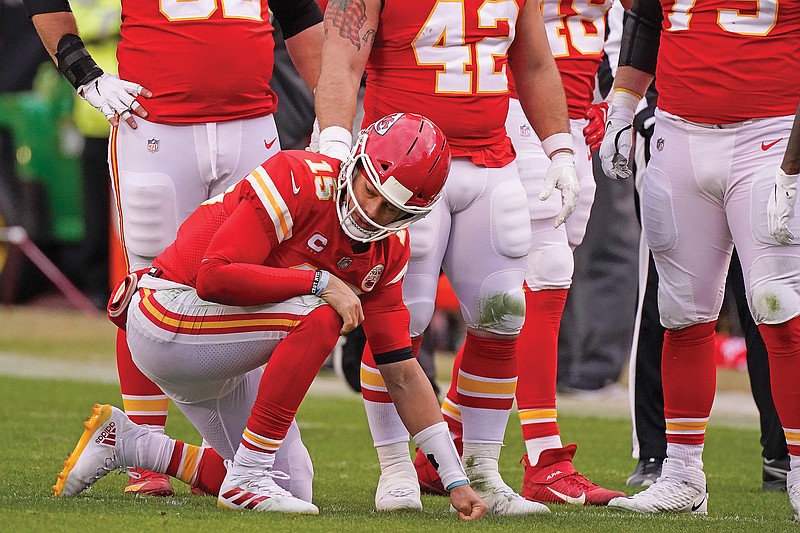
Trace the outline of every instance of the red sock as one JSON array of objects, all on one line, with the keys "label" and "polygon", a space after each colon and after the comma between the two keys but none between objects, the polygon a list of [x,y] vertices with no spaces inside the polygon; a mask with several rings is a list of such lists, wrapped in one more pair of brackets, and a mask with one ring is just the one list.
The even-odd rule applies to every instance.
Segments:
[{"label": "red sock", "polygon": [[516,388],[517,374],[516,352],[517,338],[483,338],[468,332],[465,340],[463,356],[458,373],[457,385],[458,389],[458,404],[461,411],[463,426],[463,441],[473,443],[502,443]]},{"label": "red sock", "polygon": [[163,428],[166,422],[169,400],[160,388],[141,372],[134,362],[128,345],[125,331],[118,328],[116,340],[116,354],[118,374],[124,409],[129,418],[134,422],[141,425],[158,426]]},{"label": "red sock", "polygon": [[519,375],[516,393],[523,438],[528,440],[560,434],[556,418],[556,379],[557,373],[559,328],[568,290],[564,289],[540,290],[532,291],[525,285],[524,292],[526,299],[526,318],[517,343],[517,366]]},{"label": "red sock", "polygon": [[666,426],[666,439],[668,443],[677,444],[699,445],[704,443],[705,430],[714,399],[716,384],[716,368],[714,354],[714,345],[716,321],[707,323],[697,324],[678,330],[668,330],[665,334],[662,358],[662,379],[663,383]]},{"label": "red sock", "polygon": [[223,458],[211,448],[200,448],[180,441],[176,441],[173,450],[170,462],[165,473],[205,492],[217,496],[227,471],[225,467]]},{"label": "red sock", "polygon": [[794,456],[800,456],[800,317],[796,317],[784,323],[776,325],[760,324],[759,330],[768,349],[770,370],[771,388],[775,405],[785,433],[790,454]]},{"label": "red sock", "polygon": [[448,425],[451,436],[456,444],[457,448],[461,451],[461,441],[463,434],[463,429],[461,413],[458,402],[458,394],[457,390],[458,372],[463,357],[464,349],[463,343],[454,360],[451,378],[451,383],[443,402],[441,408],[443,416]]},{"label": "red sock", "polygon": [[[258,394],[247,423],[246,431],[270,441],[282,441],[300,405],[318,372],[338,341],[341,319],[332,307],[325,305],[317,308],[303,318],[300,323],[278,345],[271,356],[260,382]],[[258,451],[271,451],[248,439],[241,441],[245,447]]]}]

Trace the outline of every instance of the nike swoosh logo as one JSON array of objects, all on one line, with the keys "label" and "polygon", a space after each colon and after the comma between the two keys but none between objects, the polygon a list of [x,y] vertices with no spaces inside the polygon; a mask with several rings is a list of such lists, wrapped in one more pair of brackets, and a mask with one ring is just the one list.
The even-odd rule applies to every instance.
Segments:
[{"label": "nike swoosh logo", "polygon": [[692,504],[691,509],[692,512],[697,511],[703,504],[705,501],[706,497],[705,494],[698,504]]},{"label": "nike swoosh logo", "polygon": [[767,143],[768,142],[763,142],[761,143],[761,147],[762,151],[766,151],[780,142],[783,138],[778,138],[780,139]]},{"label": "nike swoosh logo", "polygon": [[296,196],[300,191],[300,187],[296,185],[295,179],[294,176],[293,171],[290,170],[291,181],[292,185],[293,192]]},{"label": "nike swoosh logo", "polygon": [[274,144],[277,139],[277,135],[272,141],[268,142],[265,139],[264,142],[265,146],[269,151]]},{"label": "nike swoosh logo", "polygon": [[581,493],[580,497],[572,497],[561,493],[549,487],[547,487],[549,491],[562,500],[567,503],[572,504],[580,505],[584,505],[586,500],[586,493]]}]

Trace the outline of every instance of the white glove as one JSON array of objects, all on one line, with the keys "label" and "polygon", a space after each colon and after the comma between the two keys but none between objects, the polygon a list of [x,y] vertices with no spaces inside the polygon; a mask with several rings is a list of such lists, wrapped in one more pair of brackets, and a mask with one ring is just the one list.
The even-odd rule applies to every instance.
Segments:
[{"label": "white glove", "polygon": [[782,245],[788,245],[793,243],[794,236],[788,226],[789,222],[793,217],[797,194],[797,184],[800,174],[786,175],[779,166],[776,172],[775,184],[772,193],[769,198],[767,208],[768,228],[771,235]]},{"label": "white glove", "polygon": [[319,153],[331,157],[344,161],[350,156],[352,145],[352,135],[350,131],[340,126],[328,126],[319,133]]},{"label": "white glove", "polygon": [[131,116],[131,111],[143,118],[147,117],[147,111],[135,100],[136,96],[143,95],[147,97],[152,96],[152,93],[138,84],[119,79],[118,77],[104,72],[102,75],[81,86],[77,90],[80,97],[102,112],[112,125],[117,125],[118,121],[117,116],[123,117],[134,129],[137,125]]},{"label": "white glove", "polygon": [[602,168],[607,177],[614,179],[629,179],[633,174],[630,163],[634,132],[633,127],[634,114],[640,98],[628,92],[616,90],[613,96],[606,125],[604,138],[600,147],[599,154]]},{"label": "white glove", "polygon": [[562,208],[556,220],[555,227],[558,227],[566,221],[576,208],[580,186],[578,181],[573,153],[562,152],[554,154],[544,177],[544,184],[539,195],[540,201],[547,201],[554,189],[560,189],[562,198]]}]

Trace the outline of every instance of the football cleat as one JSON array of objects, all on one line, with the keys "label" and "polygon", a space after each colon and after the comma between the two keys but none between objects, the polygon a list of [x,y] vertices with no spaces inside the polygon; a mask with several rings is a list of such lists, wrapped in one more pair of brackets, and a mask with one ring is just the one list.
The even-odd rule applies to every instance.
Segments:
[{"label": "football cleat", "polygon": [[433,495],[447,496],[448,495],[436,470],[422,451],[417,448],[417,454],[414,460],[414,465],[417,475],[419,486],[422,493]]},{"label": "football cleat", "polygon": [[542,452],[536,465],[531,465],[527,455],[523,456],[521,462],[525,467],[522,495],[526,499],[542,503],[564,503],[580,505],[605,505],[612,499],[618,497],[627,497],[624,493],[603,488],[591,482],[585,477],[576,471],[572,462],[577,446],[571,444],[561,448],[547,449]]},{"label": "football cleat", "polygon": [[175,493],[168,475],[152,472],[147,470],[131,468],[128,472],[129,480],[124,490],[125,493],[154,496],[171,496]]},{"label": "football cleat", "polygon": [[794,521],[800,521],[800,470],[791,471],[787,476],[787,489],[790,502],[794,511]]},{"label": "football cleat", "polygon": [[635,487],[640,486],[647,487],[655,483],[658,478],[661,474],[662,466],[664,458],[654,457],[647,457],[645,458],[640,458],[636,466],[634,471],[627,480],[627,485]]},{"label": "football cleat", "polygon": [[[54,495],[58,497],[72,497],[90,487],[99,479],[115,469],[124,469],[120,459],[122,455],[124,434],[138,428],[122,411],[112,406],[95,404],[91,415],[84,423],[85,430],[83,434],[58,475],[56,483],[52,488]],[[140,428],[139,431],[147,431]]]},{"label": "football cleat", "polygon": [[275,479],[288,479],[288,474],[270,469],[249,468],[230,465],[221,486],[217,502],[218,507],[225,509],[307,514],[319,514],[319,509],[311,503],[295,497],[288,491],[277,485]]},{"label": "football cleat", "polygon": [[705,475],[702,470],[686,466],[682,460],[666,458],[663,464],[662,473],[656,482],[644,491],[627,498],[614,498],[608,503],[609,507],[644,513],[678,512],[707,515],[708,494]]},{"label": "football cleat", "polygon": [[389,467],[381,473],[375,497],[375,503],[377,511],[389,511],[408,510],[421,511],[423,507],[420,496],[420,486],[413,469],[408,470]]},{"label": "football cleat", "polygon": [[764,458],[762,465],[762,490],[766,492],[781,491],[787,490],[787,475],[790,469],[790,459],[788,453],[786,456],[772,460]]},{"label": "football cleat", "polygon": [[493,445],[471,444],[469,451],[465,443],[464,458],[464,464],[466,473],[470,481],[470,485],[487,505],[489,514],[504,516],[539,514],[551,512],[548,507],[540,503],[527,500],[515,492],[503,481],[498,469],[499,445]]}]

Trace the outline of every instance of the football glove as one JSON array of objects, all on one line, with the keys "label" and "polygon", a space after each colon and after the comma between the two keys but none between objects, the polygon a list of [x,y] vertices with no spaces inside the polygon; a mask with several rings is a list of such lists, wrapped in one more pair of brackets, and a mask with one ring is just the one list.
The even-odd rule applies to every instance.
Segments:
[{"label": "football glove", "polygon": [[131,116],[131,111],[142,118],[146,118],[149,113],[135,100],[136,96],[142,95],[149,97],[152,93],[138,84],[122,80],[116,76],[107,73],[103,74],[78,87],[77,92],[80,97],[102,112],[112,125],[116,125],[118,116],[126,120],[131,127],[136,127],[135,122]]},{"label": "football glove", "polygon": [[778,166],[772,193],[769,198],[767,208],[768,228],[771,235],[782,245],[788,245],[793,243],[794,236],[788,225],[793,216],[797,195],[797,184],[800,174],[788,175]]},{"label": "football glove", "polygon": [[614,179],[629,179],[633,174],[630,163],[634,132],[633,127],[634,114],[640,98],[626,91],[616,90],[613,97],[605,129],[605,134],[601,144],[599,152],[602,168],[607,177]]},{"label": "football glove", "polygon": [[591,105],[587,113],[587,117],[589,122],[583,130],[586,143],[589,147],[591,153],[599,149],[603,139],[605,131],[605,126],[608,116],[608,103],[604,101],[599,103]]},{"label": "football glove", "polygon": [[572,153],[562,152],[554,154],[544,177],[544,184],[538,197],[542,201],[547,200],[555,188],[561,192],[562,200],[562,208],[556,220],[555,227],[558,227],[566,221],[576,208],[580,186],[578,180],[574,162],[574,157]]}]

